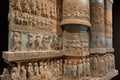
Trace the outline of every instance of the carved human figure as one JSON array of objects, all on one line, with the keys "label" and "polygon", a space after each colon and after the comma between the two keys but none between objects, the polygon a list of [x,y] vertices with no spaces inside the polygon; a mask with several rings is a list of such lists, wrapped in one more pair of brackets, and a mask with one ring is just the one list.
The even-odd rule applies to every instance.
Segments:
[{"label": "carved human figure", "polygon": [[83,65],[82,60],[79,60],[79,63],[77,64],[78,70],[77,69],[78,73],[77,72],[78,75],[79,80],[83,75]]},{"label": "carved human figure", "polygon": [[35,77],[33,68],[32,63],[28,63],[28,80],[35,80]]},{"label": "carved human figure", "polygon": [[86,60],[86,73],[87,71],[86,76],[89,77],[90,77],[91,73],[90,68],[90,61],[88,57]]},{"label": "carved human figure", "polygon": [[42,44],[42,48],[43,50],[50,49],[51,49],[50,44],[50,37],[46,35],[44,37],[43,35]]},{"label": "carved human figure", "polygon": [[58,50],[59,46],[58,41],[58,39],[56,35],[53,35],[52,40],[51,46],[53,50]]},{"label": "carved human figure", "polygon": [[57,71],[57,77],[61,76],[60,65],[60,61],[58,60],[56,65]]},{"label": "carved human figure", "polygon": [[27,80],[27,74],[26,70],[24,66],[21,66],[20,76],[20,80]]},{"label": "carved human figure", "polygon": [[11,25],[15,24],[15,13],[12,11],[10,11],[8,16],[9,18],[8,17],[9,25]]},{"label": "carved human figure", "polygon": [[35,78],[35,80],[40,80],[40,77],[38,64],[36,61],[34,64],[34,66]]},{"label": "carved human figure", "polygon": [[19,75],[17,67],[13,67],[12,70],[11,75],[11,79],[14,80],[20,80],[20,75]]},{"label": "carved human figure", "polygon": [[68,72],[68,77],[71,77],[72,75],[72,66],[73,68],[72,63],[69,59],[67,66],[68,64],[67,69],[68,67],[67,74]]},{"label": "carved human figure", "polygon": [[19,37],[19,33],[18,32],[14,32],[13,35],[13,44],[12,51],[16,51],[19,50],[21,42]]},{"label": "carved human figure", "polygon": [[8,80],[10,75],[9,76],[9,72],[7,68],[4,68],[3,71],[2,75],[0,75],[0,78],[4,80]]},{"label": "carved human figure", "polygon": [[28,37],[28,44],[29,50],[33,50],[35,48],[35,44],[34,39],[32,34],[29,34]]},{"label": "carved human figure", "polygon": [[40,50],[42,46],[40,38],[40,35],[37,35],[36,38],[36,49],[39,50]]},{"label": "carved human figure", "polygon": [[83,63],[83,77],[86,77],[87,75],[87,71],[86,73],[87,67],[86,60],[84,59],[82,59]]},{"label": "carved human figure", "polygon": [[44,78],[44,67],[42,66],[44,66],[43,63],[44,62],[39,62],[39,69],[41,80],[45,79]]},{"label": "carved human figure", "polygon": [[102,47],[102,42],[100,38],[98,36],[97,39],[97,47],[100,48]]},{"label": "carved human figure", "polygon": [[74,60],[74,62],[72,66],[73,70],[72,68],[73,75],[73,78],[76,79],[77,77],[77,64]]},{"label": "carved human figure", "polygon": [[99,64],[100,68],[99,69],[99,73],[101,76],[105,76],[106,72],[105,74],[105,64],[103,56],[100,56],[99,59]]},{"label": "carved human figure", "polygon": [[37,0],[39,1],[36,2],[36,7],[38,11],[37,10],[37,15],[40,16],[41,16],[42,10],[42,1]]},{"label": "carved human figure", "polygon": [[105,65],[105,72],[107,75],[108,71],[108,60],[107,55],[104,55],[104,59]]},{"label": "carved human figure", "polygon": [[64,60],[60,59],[60,71],[62,77],[63,69],[63,61]]},{"label": "carved human figure", "polygon": [[67,65],[68,61],[66,59],[64,62],[64,74],[63,72],[64,77],[67,77],[68,75],[67,70],[68,72],[68,66]]},{"label": "carved human figure", "polygon": [[56,79],[58,76],[58,71],[57,67],[59,67],[59,65],[57,65],[57,61],[54,61],[54,65],[53,68],[54,66],[53,71],[53,77],[54,75]]},{"label": "carved human figure", "polygon": [[111,54],[112,62],[112,70],[116,69],[115,68],[115,56],[112,52]]},{"label": "carved human figure", "polygon": [[99,70],[98,72],[99,65],[98,60],[96,56],[97,55],[93,55],[93,61],[92,66],[93,64],[92,69],[93,74],[92,72],[93,75],[98,75]]}]

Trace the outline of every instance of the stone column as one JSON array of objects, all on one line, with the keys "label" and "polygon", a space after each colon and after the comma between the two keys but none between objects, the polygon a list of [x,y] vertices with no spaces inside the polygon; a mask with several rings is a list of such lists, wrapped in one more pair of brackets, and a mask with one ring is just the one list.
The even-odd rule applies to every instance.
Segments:
[{"label": "stone column", "polygon": [[90,15],[89,17],[90,13],[89,0],[63,0],[63,21],[62,19],[61,25],[72,24],[76,24],[85,25],[90,27],[91,26],[90,21]]},{"label": "stone column", "polygon": [[[79,77],[80,76],[76,76],[76,71],[79,71],[75,68],[80,64],[78,64],[80,60],[86,64],[85,62],[86,60],[86,56],[89,56],[89,28],[91,27],[90,20],[90,9],[89,0],[63,0],[63,13],[62,17],[63,16],[61,24],[63,32],[63,49],[65,57],[65,62],[69,64],[71,63],[71,65],[69,65],[68,74],[69,78],[73,80]],[[72,69],[73,73],[69,73]],[[81,78],[82,78],[87,76],[81,76]],[[82,73],[81,75],[86,75]],[[63,80],[68,80],[67,78]],[[74,76],[74,77],[71,78],[72,77],[70,76]]]},{"label": "stone column", "polygon": [[105,26],[106,40],[106,48],[107,52],[111,51],[109,52],[114,51],[112,44],[112,37],[113,39],[112,34],[112,8],[113,0],[105,0]]},{"label": "stone column", "polygon": [[90,46],[91,49],[90,50],[91,53],[105,53],[106,52],[105,45],[106,47],[105,42],[105,25],[104,10],[104,0],[90,0],[91,2],[90,6],[91,8],[91,26],[92,24],[91,31],[91,38],[90,43],[91,41]]}]

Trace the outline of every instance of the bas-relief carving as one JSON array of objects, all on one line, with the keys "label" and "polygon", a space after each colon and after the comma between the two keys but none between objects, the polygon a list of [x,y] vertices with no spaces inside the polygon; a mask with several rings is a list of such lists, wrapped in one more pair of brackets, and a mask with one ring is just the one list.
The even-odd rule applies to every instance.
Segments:
[{"label": "bas-relief carving", "polygon": [[[10,70],[4,69],[3,73],[0,77],[4,80],[8,79],[17,80],[90,80],[92,76],[93,77],[104,77],[110,73],[110,72],[115,71],[115,57],[113,53],[99,54],[90,54],[89,47],[94,48],[112,48],[112,38],[108,36],[105,39],[105,33],[109,33],[111,36],[112,32],[112,28],[109,28],[105,29],[105,25],[110,26],[111,26],[111,20],[109,20],[113,17],[107,18],[112,14],[108,12],[105,21],[104,18],[104,9],[103,0],[91,0],[91,5],[90,7],[89,4],[89,0],[64,0],[63,3],[63,7],[62,9],[62,5],[58,4],[58,0],[10,0],[9,24],[9,25],[10,25],[9,32],[10,32],[9,36],[9,51],[15,51],[13,52],[7,53],[10,55],[5,54],[4,57],[7,61],[15,62],[16,67],[11,67],[12,69]],[[69,28],[69,24],[67,29],[62,28],[63,30],[63,36],[57,35],[57,30],[56,30],[61,21],[62,21],[59,15],[63,10],[63,20],[66,19],[77,19],[90,22],[90,19],[89,14],[90,16],[89,8],[91,7],[91,24],[92,22],[91,33],[92,35],[89,34],[89,30],[88,28],[84,30],[85,24],[84,25],[84,26],[81,25],[79,30],[74,28],[74,29]],[[58,57],[60,58],[62,59],[58,59]],[[75,26],[72,27],[76,27],[76,24]],[[77,5],[80,4],[82,5]]]},{"label": "bas-relief carving", "polygon": [[[64,0],[63,3],[63,17],[64,19],[69,18],[73,18],[85,20],[89,21],[89,0]],[[82,5],[79,5],[80,4]]]},{"label": "bas-relief carving", "polygon": [[[65,30],[63,34],[65,35],[63,36],[64,38],[63,42],[64,40],[63,44],[64,42],[64,49],[67,55],[68,54],[74,54],[72,55],[77,54],[80,56],[85,56],[89,55],[89,39],[87,31],[83,31],[81,30],[78,32],[70,32],[66,30],[66,32]],[[83,37],[84,35],[84,39]]]},{"label": "bas-relief carving", "polygon": [[[102,0],[100,1],[91,1],[91,23],[92,25],[91,30],[91,34],[92,36],[90,42],[91,40],[91,45],[90,43],[91,48],[105,48],[106,47],[105,43],[106,45],[105,40],[105,25],[104,21],[105,23],[104,16],[105,18],[104,13],[105,13],[104,10],[104,1]],[[101,15],[100,17],[98,16]]]},{"label": "bas-relief carving", "polygon": [[[14,1],[10,1],[10,5],[9,20],[10,28],[13,30],[20,29],[22,32],[22,30],[27,32],[27,30],[25,28],[29,27],[28,26],[32,28],[32,27],[36,27],[33,29],[41,28],[47,30],[49,29],[47,28],[52,29],[54,25],[54,29],[57,25],[57,5],[54,3],[58,3],[55,1],[51,1],[47,0],[43,1],[34,0],[36,1],[32,0],[16,0],[13,2]],[[20,27],[22,28],[19,28]]]},{"label": "bas-relief carving", "polygon": [[62,48],[62,39],[61,39],[55,34],[48,34],[50,35],[46,34],[33,34],[29,33],[25,32],[27,33],[23,32],[25,33],[21,32],[12,32],[8,35],[10,35],[9,40],[10,44],[9,42],[10,47],[10,51],[33,51],[38,50],[36,51],[45,50],[58,50]]}]

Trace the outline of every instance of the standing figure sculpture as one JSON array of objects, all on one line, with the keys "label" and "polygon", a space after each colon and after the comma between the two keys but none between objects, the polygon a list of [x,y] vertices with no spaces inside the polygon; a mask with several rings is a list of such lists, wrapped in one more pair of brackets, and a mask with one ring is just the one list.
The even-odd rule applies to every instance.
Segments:
[{"label": "standing figure sculpture", "polygon": [[34,39],[32,34],[29,34],[28,37],[28,44],[29,50],[34,50],[35,46],[35,44]]},{"label": "standing figure sculpture", "polygon": [[77,63],[74,61],[72,68],[73,68],[72,73],[73,71],[73,78],[76,79],[77,77]]},{"label": "standing figure sculpture", "polygon": [[45,35],[44,37],[43,35],[42,44],[42,49],[44,50],[48,50],[46,49],[50,50],[51,49],[50,44],[50,37]]},{"label": "standing figure sculpture", "polygon": [[28,63],[28,80],[35,80],[35,77],[33,68],[32,63]]},{"label": "standing figure sculpture", "polygon": [[36,50],[40,50],[42,47],[41,40],[40,39],[40,35],[37,35],[36,38]]},{"label": "standing figure sculpture", "polygon": [[35,62],[34,65],[35,76],[35,80],[40,80],[40,77],[38,64],[39,63]]},{"label": "standing figure sculpture", "polygon": [[79,63],[77,64],[78,68],[77,72],[78,70],[78,79],[82,78],[83,74],[83,67],[82,60],[79,60]]},{"label": "standing figure sculpture", "polygon": [[9,76],[9,72],[8,69],[4,68],[3,71],[2,75],[0,75],[0,79],[4,80],[8,80],[10,75]]},{"label": "standing figure sculpture", "polygon": [[27,74],[26,70],[24,66],[21,66],[20,79],[21,80],[27,80]]},{"label": "standing figure sculpture", "polygon": [[17,67],[13,67],[12,70],[11,75],[11,79],[14,80],[20,80],[20,75],[19,75]]},{"label": "standing figure sculpture", "polygon": [[13,37],[13,46],[12,51],[16,51],[20,48],[20,44],[21,42],[19,38],[19,33],[18,32],[14,32]]}]

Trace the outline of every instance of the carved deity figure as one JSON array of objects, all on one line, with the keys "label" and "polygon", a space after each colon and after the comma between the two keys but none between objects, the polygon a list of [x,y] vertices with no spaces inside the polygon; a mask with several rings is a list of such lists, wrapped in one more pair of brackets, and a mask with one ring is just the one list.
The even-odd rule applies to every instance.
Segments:
[{"label": "carved deity figure", "polygon": [[64,75],[63,73],[64,77],[67,77],[68,75],[67,70],[68,72],[68,66],[67,65],[68,61],[66,59],[64,62]]},{"label": "carved deity figure", "polygon": [[11,75],[11,79],[14,80],[20,80],[20,75],[19,75],[17,67],[13,67],[12,70]]},{"label": "carved deity figure", "polygon": [[69,77],[73,76],[72,75],[72,63],[69,59],[67,66],[68,64],[67,68],[68,68],[67,72]]},{"label": "carved deity figure", "polygon": [[27,74],[26,70],[24,66],[21,66],[20,79],[21,80],[27,80]]},{"label": "carved deity figure", "polygon": [[43,63],[44,62],[39,62],[39,69],[41,80],[45,79],[44,78],[44,67],[42,66],[44,66]]},{"label": "carved deity figure", "polygon": [[58,43],[58,39],[56,35],[53,35],[52,40],[51,46],[53,49],[54,50],[58,50],[59,44]]},{"label": "carved deity figure", "polygon": [[60,71],[62,77],[63,69],[63,61],[64,60],[60,59]]},{"label": "carved deity figure", "polygon": [[104,59],[105,65],[105,71],[107,75],[108,72],[108,64],[109,66],[107,55],[104,55]]},{"label": "carved deity figure", "polygon": [[88,59],[86,59],[86,73],[87,71],[86,76],[90,76],[91,75],[90,66],[90,60]]},{"label": "carved deity figure", "polygon": [[28,80],[35,80],[35,77],[33,68],[32,63],[28,63]]},{"label": "carved deity figure", "polygon": [[111,54],[112,62],[112,70],[116,69],[115,68],[115,56],[112,52]]},{"label": "carved deity figure", "polygon": [[15,24],[15,14],[12,10],[11,12],[10,10],[8,18],[9,17],[8,19],[9,23],[9,25]]},{"label": "carved deity figure", "polygon": [[99,73],[101,76],[105,76],[105,64],[103,56],[100,56],[99,61],[99,65],[100,69],[99,67]]},{"label": "carved deity figure", "polygon": [[35,62],[34,65],[35,76],[35,80],[40,80],[40,77],[38,64],[39,63]]},{"label": "carved deity figure", "polygon": [[35,48],[35,44],[34,39],[32,34],[29,34],[28,37],[28,44],[29,50],[33,50]]},{"label": "carved deity figure", "polygon": [[97,47],[100,48],[102,47],[102,42],[100,38],[98,36],[97,39]]},{"label": "carved deity figure", "polygon": [[77,77],[77,64],[74,60],[74,62],[72,66],[73,70],[72,68],[73,75],[73,78],[76,79]]},{"label": "carved deity figure", "polygon": [[42,43],[42,49],[44,49],[42,50],[51,49],[50,44],[50,37],[46,35],[47,36],[43,36]]},{"label": "carved deity figure", "polygon": [[19,38],[19,33],[18,32],[14,32],[13,37],[13,46],[12,51],[17,51],[20,47],[21,42]]},{"label": "carved deity figure", "polygon": [[36,38],[36,49],[39,50],[40,50],[42,46],[40,38],[40,35],[37,35]]},{"label": "carved deity figure", "polygon": [[0,78],[4,80],[8,80],[10,75],[9,74],[9,73],[8,69],[4,68],[3,71],[2,75],[0,75]]},{"label": "carved deity figure", "polygon": [[83,77],[86,77],[87,76],[87,72],[86,69],[87,71],[87,66],[86,61],[87,60],[83,59]]},{"label": "carved deity figure", "polygon": [[58,78],[61,74],[60,67],[60,61],[58,59],[56,66],[57,64],[56,69],[57,67],[57,72]]},{"label": "carved deity figure", "polygon": [[83,67],[82,60],[79,60],[79,63],[77,64],[78,70],[77,69],[78,73],[77,72],[78,75],[79,80],[83,75]]}]

